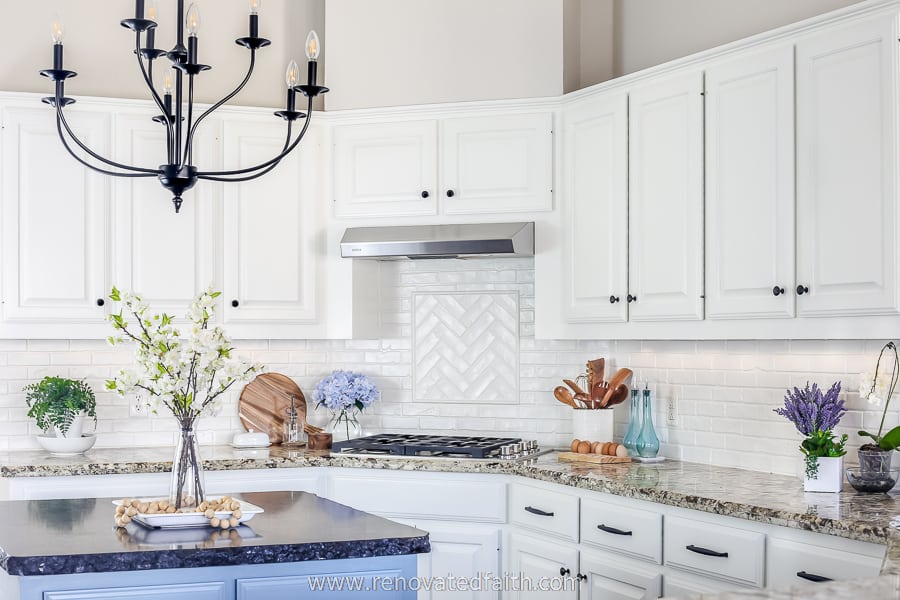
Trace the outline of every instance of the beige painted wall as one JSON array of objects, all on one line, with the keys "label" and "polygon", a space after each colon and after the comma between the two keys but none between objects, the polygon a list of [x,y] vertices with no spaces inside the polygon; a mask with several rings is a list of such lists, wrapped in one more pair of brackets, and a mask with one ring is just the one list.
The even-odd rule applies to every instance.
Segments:
[{"label": "beige painted wall", "polygon": [[[0,89],[7,91],[50,92],[50,83],[36,73],[51,64],[50,25],[57,11],[62,15],[66,29],[65,45],[66,67],[80,74],[67,84],[67,94],[73,96],[102,96],[144,99],[148,97],[133,54],[134,35],[119,25],[121,19],[133,16],[134,3],[130,0],[29,0],[3,3],[4,13],[0,26],[3,42],[0,57]],[[260,16],[260,35],[273,41],[273,45],[258,52],[256,73],[246,88],[233,102],[237,104],[274,107],[284,105],[284,70],[291,57],[304,60],[303,46],[308,29],[316,28],[323,38],[323,51],[328,52],[324,37],[324,0],[263,0]],[[248,3],[244,0],[200,0],[198,4],[201,11],[200,60],[213,66],[212,70],[198,77],[195,94],[201,103],[218,100],[240,82],[248,65],[249,51],[234,44],[234,39],[248,34]],[[157,35],[157,47],[168,48],[174,44],[175,0],[158,0],[160,26]],[[156,80],[161,88],[162,74]]]},{"label": "beige painted wall", "polygon": [[615,75],[619,76],[706,49],[853,4],[860,0],[615,0]]},{"label": "beige painted wall", "polygon": [[332,90],[324,103],[328,110],[466,100],[550,96],[563,92],[563,13],[561,0],[328,0],[326,4],[327,60],[327,84]]}]

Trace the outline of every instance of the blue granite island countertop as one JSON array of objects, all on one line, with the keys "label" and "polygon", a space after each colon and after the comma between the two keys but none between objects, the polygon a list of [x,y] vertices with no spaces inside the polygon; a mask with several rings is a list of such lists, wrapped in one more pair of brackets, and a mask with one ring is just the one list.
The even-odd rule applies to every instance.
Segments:
[{"label": "blue granite island countertop", "polygon": [[225,531],[209,528],[149,529],[132,522],[125,528],[116,528],[113,522],[115,509],[111,499],[36,500],[3,502],[4,518],[0,520],[0,566],[11,576],[35,576],[276,563],[405,555],[430,552],[429,536],[426,532],[359,511],[305,492],[258,492],[238,494],[239,498],[263,508],[265,512],[233,530]]}]

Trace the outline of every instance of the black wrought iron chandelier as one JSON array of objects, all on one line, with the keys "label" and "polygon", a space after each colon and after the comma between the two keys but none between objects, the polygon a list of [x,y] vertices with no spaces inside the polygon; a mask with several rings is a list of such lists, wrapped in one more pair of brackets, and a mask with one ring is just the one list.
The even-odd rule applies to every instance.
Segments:
[{"label": "black wrought iron chandelier", "polygon": [[[212,67],[198,61],[200,15],[196,5],[192,3],[185,15],[184,0],[177,0],[177,42],[170,51],[155,48],[156,10],[155,0],[149,0],[145,18],[145,0],[135,0],[135,17],[121,20],[121,25],[135,33],[135,53],[140,71],[152,97],[162,114],[152,118],[166,129],[166,162],[155,169],[117,163],[91,150],[74,134],[65,117],[64,108],[76,101],[65,96],[65,81],[77,73],[63,68],[63,25],[58,19],[52,24],[53,68],[40,71],[42,75],[55,82],[55,95],[43,98],[44,102],[55,108],[58,134],[66,150],[77,160],[88,168],[106,175],[132,178],[157,177],[164,188],[172,193],[176,214],[183,203],[182,195],[200,180],[231,182],[247,181],[266,174],[299,145],[309,126],[314,98],[329,91],[326,87],[317,85],[317,61],[320,51],[319,40],[314,30],[307,38],[308,77],[306,84],[299,84],[299,66],[291,60],[286,72],[287,95],[286,109],[273,113],[287,122],[287,133],[282,151],[268,161],[246,168],[218,171],[199,171],[193,164],[193,144],[197,129],[204,119],[239,93],[251,78],[255,64],[257,50],[271,44],[270,40],[259,36],[259,10],[261,0],[250,0],[249,35],[234,41],[250,51],[249,67],[245,76],[235,89],[198,116],[194,112],[194,77]],[[153,85],[154,62],[163,56],[169,59],[172,69],[165,77],[164,93],[161,97]],[[301,92],[307,99],[306,113],[296,110],[295,93]],[[93,164],[73,149],[71,141],[87,155],[106,167]],[[303,126],[292,141],[294,122],[303,118]],[[185,47],[185,28],[188,35]]]}]

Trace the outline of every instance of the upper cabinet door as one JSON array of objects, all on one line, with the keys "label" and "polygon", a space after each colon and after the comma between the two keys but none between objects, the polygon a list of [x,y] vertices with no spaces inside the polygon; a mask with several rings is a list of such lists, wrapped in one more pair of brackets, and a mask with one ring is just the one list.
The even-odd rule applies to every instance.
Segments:
[{"label": "upper cabinet door", "polygon": [[898,134],[898,34],[896,17],[881,17],[805,39],[797,43],[797,257],[797,305],[800,316],[890,314],[898,312],[898,200],[897,196]]},{"label": "upper cabinet door", "polygon": [[[271,337],[286,337],[292,325],[311,323],[316,319],[316,282],[318,253],[316,244],[318,220],[316,204],[322,198],[303,186],[303,182],[315,182],[315,173],[303,171],[305,156],[313,158],[319,153],[315,127],[311,127],[299,148],[282,160],[274,170],[258,179],[245,182],[224,184],[224,324],[248,323],[272,325],[271,332],[258,327],[254,332]],[[284,146],[285,126],[270,119],[243,117],[223,121],[224,164],[226,168],[241,168],[261,163],[277,155]]]},{"label": "upper cabinet door", "polygon": [[[108,181],[104,177],[85,168],[67,153],[59,139],[53,109],[36,101],[33,106],[8,106],[2,111],[3,141],[0,162],[2,189],[0,205],[2,268],[2,335],[44,336],[40,325],[57,326],[56,338],[81,334],[65,326],[103,325],[106,312],[105,299],[109,291],[106,274],[107,256],[107,214],[109,199]],[[74,131],[90,148],[103,155],[109,155],[110,122],[108,114],[79,110],[77,106],[67,109],[68,120]],[[16,324],[33,326],[19,333],[15,331]]]},{"label": "upper cabinet door", "polygon": [[456,214],[519,212],[552,210],[552,113],[452,118],[442,121],[441,192],[444,214]]},{"label": "upper cabinet door", "polygon": [[794,312],[794,113],[793,46],[752,55],[708,69],[706,73],[706,313],[708,318],[755,318],[792,317]]},{"label": "upper cabinet door", "polygon": [[437,214],[437,122],[432,120],[423,121],[335,126],[333,133],[333,180],[335,217],[366,217],[432,215]]},{"label": "upper cabinet door", "polygon": [[634,321],[677,320],[698,320],[703,318],[703,189],[702,142],[703,120],[702,73],[698,72],[673,77],[637,88],[630,95],[630,148],[629,257],[630,319]]},{"label": "upper cabinet door", "polygon": [[563,219],[563,296],[566,318],[568,322],[624,322],[627,318],[627,276],[628,166],[627,161],[628,137],[628,108],[627,95],[623,93],[589,100],[563,114],[564,172],[563,200],[561,208]]},{"label": "upper cabinet door", "polygon": [[[113,284],[124,290],[132,290],[142,295],[154,309],[179,318],[184,316],[192,300],[209,285],[221,290],[218,259],[221,255],[219,182],[202,181],[184,194],[184,203],[177,215],[171,200],[171,193],[162,188],[156,178],[123,178],[115,180],[116,199],[113,205],[114,243]],[[150,120],[151,114],[124,113],[117,116],[116,156],[125,162],[139,166],[152,167],[164,162],[166,136],[164,127]],[[215,122],[205,121],[195,141],[195,154],[200,170],[214,169],[219,165],[218,147],[209,129]]]}]

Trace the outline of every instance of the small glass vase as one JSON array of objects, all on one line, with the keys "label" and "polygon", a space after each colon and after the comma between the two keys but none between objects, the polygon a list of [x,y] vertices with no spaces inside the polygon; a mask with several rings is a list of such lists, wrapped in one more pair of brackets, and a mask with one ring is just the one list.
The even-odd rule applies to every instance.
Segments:
[{"label": "small glass vase", "polygon": [[205,500],[205,489],[202,463],[199,457],[199,444],[193,426],[181,428],[173,462],[170,483],[169,502],[175,505],[176,509],[198,505]]},{"label": "small glass vase", "polygon": [[631,409],[629,422],[627,431],[623,440],[623,444],[628,451],[630,456],[634,457],[638,456],[636,446],[639,438],[641,427],[641,417],[640,412],[641,408],[640,399],[640,390],[636,389],[631,389]]},{"label": "small glass vase", "polygon": [[650,390],[645,388],[643,391],[643,421],[639,436],[636,445],[637,454],[642,458],[653,458],[657,456],[660,444],[653,425]]},{"label": "small glass vase", "polygon": [[363,429],[358,419],[359,415],[359,411],[355,410],[342,410],[332,413],[332,417],[327,426],[326,431],[332,433],[332,437],[333,441],[341,441],[353,439],[363,436]]}]

